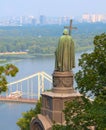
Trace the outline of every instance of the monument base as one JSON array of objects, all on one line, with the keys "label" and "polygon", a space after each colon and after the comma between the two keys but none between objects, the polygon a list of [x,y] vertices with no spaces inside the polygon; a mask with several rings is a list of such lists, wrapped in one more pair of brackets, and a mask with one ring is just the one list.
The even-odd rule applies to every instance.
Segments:
[{"label": "monument base", "polygon": [[76,93],[66,94],[50,92],[51,91],[42,93],[42,103],[41,114],[38,114],[37,118],[33,118],[31,122],[31,129],[29,130],[52,130],[52,127],[54,123],[62,125],[65,125],[65,120],[63,110],[65,107],[65,102],[67,101],[71,101],[75,99],[75,98],[79,100],[80,100],[81,95],[78,93]]},{"label": "monument base", "polygon": [[[62,72],[54,71],[53,76],[53,89],[51,91],[43,92],[42,95],[42,104],[41,113],[37,118],[32,120],[31,125],[31,129],[29,130],[52,130],[52,126],[54,123],[62,125],[65,125],[65,120],[63,111],[65,108],[65,102],[67,101],[71,101],[75,99],[75,98],[79,100],[80,100],[81,95],[78,93],[76,93],[73,87],[73,75],[72,71],[68,72]],[[48,127],[45,126],[47,125]]]},{"label": "monument base", "polygon": [[68,94],[64,93],[66,94],[59,93],[49,92],[46,92],[42,93],[42,105],[41,114],[45,116],[50,117],[48,118],[52,121],[50,122],[54,122],[58,124],[65,125],[65,120],[63,111],[65,108],[65,102],[67,101],[71,101],[75,99],[75,98],[79,100],[80,100],[81,95],[78,93],[74,93]]}]

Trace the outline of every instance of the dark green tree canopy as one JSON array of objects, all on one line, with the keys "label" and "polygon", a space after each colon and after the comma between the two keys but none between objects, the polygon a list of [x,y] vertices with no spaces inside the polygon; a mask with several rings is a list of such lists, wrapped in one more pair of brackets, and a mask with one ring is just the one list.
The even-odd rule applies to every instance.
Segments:
[{"label": "dark green tree canopy", "polygon": [[80,60],[79,61],[79,66],[81,66],[81,70],[77,73],[75,77],[78,85],[78,87],[77,87],[81,93],[85,94],[89,94],[89,96],[93,95],[96,96],[100,95],[104,90],[106,86],[106,34],[104,33],[98,36],[95,36],[94,41],[94,51],[89,54],[86,53],[82,55]]}]

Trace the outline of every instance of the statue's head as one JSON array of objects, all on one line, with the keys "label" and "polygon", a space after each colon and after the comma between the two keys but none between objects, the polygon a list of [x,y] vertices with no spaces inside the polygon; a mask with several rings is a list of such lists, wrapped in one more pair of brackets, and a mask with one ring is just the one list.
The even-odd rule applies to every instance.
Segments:
[{"label": "statue's head", "polygon": [[66,29],[63,30],[63,35],[68,35],[69,33],[70,32]]}]

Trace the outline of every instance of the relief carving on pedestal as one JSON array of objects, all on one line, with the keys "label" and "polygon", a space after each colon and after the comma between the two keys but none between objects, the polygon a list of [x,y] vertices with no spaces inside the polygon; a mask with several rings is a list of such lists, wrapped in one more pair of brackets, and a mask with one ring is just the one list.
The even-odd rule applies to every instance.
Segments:
[{"label": "relief carving on pedestal", "polygon": [[73,83],[72,79],[70,77],[60,78],[54,77],[53,80],[53,87],[72,87]]},{"label": "relief carving on pedestal", "polygon": [[55,78],[54,76],[53,81],[53,87],[62,87],[62,85],[61,78]]},{"label": "relief carving on pedestal", "polygon": [[72,79],[68,78],[64,78],[62,81],[64,87],[70,87],[74,84],[73,83]]}]

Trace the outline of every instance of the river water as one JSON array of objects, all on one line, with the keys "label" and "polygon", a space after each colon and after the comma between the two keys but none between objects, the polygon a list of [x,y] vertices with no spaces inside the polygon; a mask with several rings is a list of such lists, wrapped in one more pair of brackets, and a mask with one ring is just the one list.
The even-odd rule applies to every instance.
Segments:
[{"label": "river water", "polygon": [[[40,57],[36,57],[32,59],[28,59],[16,60],[12,61],[11,63],[15,65],[19,68],[19,71],[17,75],[15,76],[17,77],[11,78],[9,76],[8,81],[8,82],[12,82],[28,76],[38,72],[44,71],[50,75],[52,75],[52,74],[54,70],[54,62],[55,64],[54,58],[53,56],[49,57],[42,57],[38,56]],[[20,129],[16,124],[17,120],[22,117],[22,112],[25,112],[36,106],[34,105],[28,104],[6,103],[1,103],[0,101],[0,130],[20,130]],[[78,57],[79,59],[80,54],[77,54],[76,57],[76,68],[72,70],[75,72],[78,70],[78,65],[77,67],[78,61]]]}]

